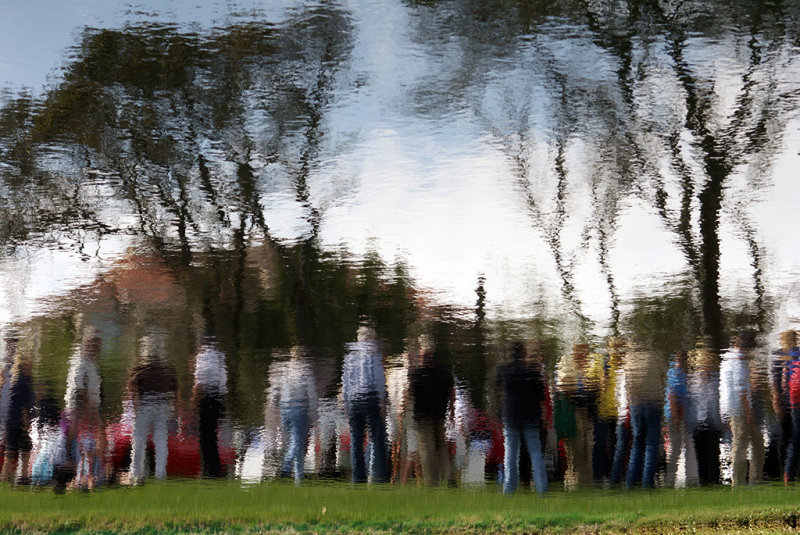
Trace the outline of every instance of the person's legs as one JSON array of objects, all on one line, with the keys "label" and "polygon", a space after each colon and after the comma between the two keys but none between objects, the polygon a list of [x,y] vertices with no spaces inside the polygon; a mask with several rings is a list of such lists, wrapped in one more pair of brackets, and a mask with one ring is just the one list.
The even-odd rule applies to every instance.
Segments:
[{"label": "person's legs", "polygon": [[599,415],[595,414],[592,417],[594,433],[593,434],[594,442],[592,450],[592,464],[593,478],[596,483],[600,483],[606,475],[607,462],[608,456],[608,447],[610,431],[608,422],[599,417]]},{"label": "person's legs", "polygon": [[154,412],[153,431],[153,441],[155,452],[155,477],[159,479],[164,479],[167,475],[168,445],[168,421],[171,415],[171,403],[168,401],[158,401],[153,408]]},{"label": "person's legs", "polygon": [[532,466],[532,473],[537,492],[541,494],[548,491],[548,485],[546,469],[542,449],[541,436],[539,427],[530,423],[524,429],[525,439]]},{"label": "person's legs", "polygon": [[763,476],[765,455],[765,447],[763,435],[760,426],[758,422],[749,423],[749,436],[751,447],[751,459],[749,467],[749,484],[755,484],[762,480]]},{"label": "person's legs", "polygon": [[698,464],[696,454],[696,448],[694,443],[693,434],[686,426],[683,426],[683,431],[685,455],[685,474],[686,486],[695,486],[699,483]]},{"label": "person's legs", "polygon": [[800,407],[796,407],[791,409],[791,431],[788,443],[784,468],[784,481],[791,481],[795,479],[798,461],[800,457]]},{"label": "person's legs", "polygon": [[219,422],[223,412],[223,404],[221,396],[206,394],[200,394],[199,407],[199,435],[201,450],[203,470],[203,476],[208,477],[220,477],[222,472],[219,454],[218,439],[218,432]]},{"label": "person's legs", "polygon": [[288,404],[281,408],[281,416],[283,425],[289,437],[288,445],[282,469],[283,474],[288,475],[293,472],[295,479],[298,483],[303,476],[305,449],[307,441],[307,416],[303,407]]},{"label": "person's legs", "polygon": [[351,401],[348,402],[348,418],[351,437],[351,442],[350,446],[351,452],[352,480],[355,483],[366,482],[367,478],[364,445],[364,436],[366,417],[366,411],[363,403],[359,401]]},{"label": "person's legs", "polygon": [[438,484],[440,471],[437,465],[438,460],[436,446],[436,433],[433,422],[427,419],[416,422],[418,443],[417,444],[423,483],[427,486]]},{"label": "person's legs", "polygon": [[645,448],[644,469],[642,483],[643,488],[652,488],[654,485],[655,474],[657,470],[659,459],[659,450],[661,435],[661,407],[655,404],[649,404],[644,407],[645,439]]},{"label": "person's legs", "polygon": [[376,398],[370,401],[367,414],[367,425],[371,446],[372,444],[372,454],[370,458],[370,474],[374,482],[384,482],[388,481],[388,462],[387,437],[385,421],[381,416],[381,411],[379,400]]},{"label": "person's legs", "polygon": [[445,432],[445,420],[435,421],[435,434],[436,440],[435,444],[436,452],[436,463],[438,471],[438,477],[440,481],[442,480],[449,484],[454,482],[452,460],[450,456],[450,451]]},{"label": "person's legs", "polygon": [[512,425],[504,425],[503,431],[504,435],[504,471],[503,490],[506,494],[515,492],[518,484],[519,474],[519,453],[520,433],[519,429]]},{"label": "person's legs", "polygon": [[667,451],[665,485],[669,487],[675,486],[678,469],[678,462],[684,443],[683,427],[677,423],[674,417],[669,421],[667,428],[669,443]]},{"label": "person's legs", "polygon": [[701,485],[711,485],[719,483],[720,479],[720,441],[721,435],[719,431],[707,423],[703,423],[698,426],[693,435],[697,454],[698,472],[699,481]]},{"label": "person's legs", "polygon": [[139,400],[138,406],[134,416],[134,421],[131,446],[131,460],[130,477],[131,483],[136,484],[141,483],[144,478],[145,456],[147,441],[153,421],[153,414],[149,403],[145,400]]},{"label": "person's legs", "polygon": [[626,480],[626,484],[629,488],[642,482],[642,476],[645,453],[645,445],[646,439],[643,407],[639,405],[635,405],[630,407],[631,416],[632,438],[632,445],[628,467],[628,471]]},{"label": "person's legs", "polygon": [[736,415],[731,418],[731,424],[732,443],[731,448],[732,470],[732,485],[737,486],[744,485],[746,481],[747,471],[747,459],[746,457],[748,445],[747,440],[746,423],[744,420],[744,415]]},{"label": "person's legs", "polygon": [[625,472],[625,467],[629,444],[629,432],[628,427],[624,421],[618,421],[616,432],[616,439],[614,451],[614,458],[612,466],[611,483],[615,485],[623,483],[623,476]]}]

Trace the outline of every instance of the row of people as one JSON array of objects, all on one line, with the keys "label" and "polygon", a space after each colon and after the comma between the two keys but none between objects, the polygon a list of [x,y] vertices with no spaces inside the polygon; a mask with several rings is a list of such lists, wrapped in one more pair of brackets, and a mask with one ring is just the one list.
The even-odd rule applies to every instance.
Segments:
[{"label": "row of people", "polygon": [[152,452],[152,472],[161,479],[169,473],[215,477],[235,472],[245,480],[286,474],[299,482],[305,477],[307,460],[313,460],[316,473],[334,475],[348,470],[353,481],[402,482],[415,478],[428,486],[443,482],[480,484],[499,473],[505,492],[515,492],[520,478],[520,460],[529,461],[535,490],[545,493],[551,480],[563,480],[566,488],[610,484],[653,487],[661,461],[666,484],[711,483],[721,481],[721,460],[730,460],[733,485],[762,480],[766,464],[774,477],[776,470],[788,481],[794,478],[800,451],[800,356],[794,332],[783,333],[781,346],[766,363],[754,358],[755,337],[742,332],[719,358],[702,344],[667,361],[653,352],[613,337],[602,351],[581,343],[559,360],[552,374],[546,369],[540,346],[513,342],[508,359],[496,369],[497,410],[476,410],[457,376],[436,351],[434,340],[425,334],[418,339],[418,352],[388,359],[373,327],[360,326],[355,342],[348,344],[335,389],[319,381],[319,363],[310,351],[298,345],[270,365],[263,427],[235,431],[226,415],[228,380],[224,353],[208,337],[195,356],[192,407],[179,404],[177,373],[157,336],[142,338],[137,364],[131,369],[122,416],[106,422],[101,413],[101,377],[96,363],[103,343],[96,329],[86,328],[80,348],[70,357],[64,401],[34,397],[30,360],[19,355],[16,338],[6,338],[6,357],[0,370],[0,442],[3,479],[91,488],[101,482],[123,479],[140,484],[146,476],[148,443]]}]

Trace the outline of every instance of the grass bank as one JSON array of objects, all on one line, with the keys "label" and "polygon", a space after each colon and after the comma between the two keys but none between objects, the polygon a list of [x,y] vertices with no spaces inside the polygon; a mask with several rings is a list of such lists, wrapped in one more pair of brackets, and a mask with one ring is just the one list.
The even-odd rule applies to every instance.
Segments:
[{"label": "grass bank", "polygon": [[354,487],[350,485],[313,483],[297,487],[287,483],[275,482],[243,488],[234,482],[174,481],[133,488],[115,488],[86,493],[55,495],[51,491],[0,487],[0,530],[15,532],[133,532],[140,533],[229,532],[238,533],[273,532],[337,533],[344,532],[383,533],[415,532],[419,533],[604,532],[610,533],[632,531],[657,533],[706,532],[760,532],[789,531],[800,525],[800,487],[764,486],[734,490],[729,487],[689,490],[552,492],[543,498],[529,492],[505,497],[493,487],[482,490],[404,487]]}]

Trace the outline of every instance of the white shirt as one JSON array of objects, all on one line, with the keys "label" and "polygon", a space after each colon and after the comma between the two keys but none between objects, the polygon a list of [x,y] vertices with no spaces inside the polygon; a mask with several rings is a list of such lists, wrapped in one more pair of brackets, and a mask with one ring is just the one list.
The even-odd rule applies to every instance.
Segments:
[{"label": "white shirt", "polygon": [[[723,353],[720,368],[720,383],[719,387],[720,397],[720,413],[725,420],[737,415],[742,415],[744,410],[750,406],[751,398],[749,359],[747,354],[738,349],[731,349]],[[744,407],[742,397],[749,406]]]},{"label": "white shirt", "polygon": [[345,401],[376,394],[381,401],[386,395],[384,370],[380,348],[377,342],[364,341],[347,344],[348,352],[344,359],[342,376],[343,398]]},{"label": "white shirt", "polygon": [[291,360],[275,362],[270,367],[270,376],[269,399],[280,404],[281,407],[299,406],[308,408],[309,410],[316,411],[317,399],[314,373],[310,363],[303,358],[291,358]]},{"label": "white shirt", "polygon": [[79,350],[70,356],[69,361],[69,368],[67,378],[67,389],[65,395],[65,407],[67,411],[73,411],[80,408],[77,404],[85,402],[96,408],[100,406],[101,384],[101,378],[94,360],[89,357],[83,356]]},{"label": "white shirt", "polygon": [[225,354],[217,349],[214,344],[204,344],[201,348],[195,359],[195,366],[194,379],[195,385],[202,388],[204,392],[217,395],[224,396],[227,392],[227,374],[225,360]]}]

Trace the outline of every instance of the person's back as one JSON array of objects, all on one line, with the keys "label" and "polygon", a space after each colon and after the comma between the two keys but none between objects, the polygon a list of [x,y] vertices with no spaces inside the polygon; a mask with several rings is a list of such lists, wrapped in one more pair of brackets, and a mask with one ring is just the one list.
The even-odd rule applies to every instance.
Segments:
[{"label": "person's back", "polygon": [[441,478],[449,479],[451,472],[450,460],[444,432],[448,404],[453,394],[454,381],[449,369],[440,362],[433,341],[423,339],[417,363],[409,370],[408,379],[411,402],[418,440],[418,447],[424,484],[429,485],[437,484]]},{"label": "person's back", "polygon": [[375,330],[371,326],[363,325],[357,331],[357,342],[347,344],[348,352],[343,363],[342,382],[342,396],[345,402],[351,435],[351,450],[352,478],[354,482],[363,482],[367,480],[367,456],[363,446],[365,432],[368,436],[371,449],[369,474],[374,481],[388,481],[388,458],[385,421],[382,416],[386,395],[385,376],[381,351]]},{"label": "person's back", "polygon": [[372,341],[359,341],[346,345],[348,352],[344,359],[342,376],[343,398],[349,400],[372,395],[382,400],[386,395],[385,382],[385,376],[379,343]]},{"label": "person's back", "polygon": [[665,417],[668,422],[674,419],[681,419],[687,414],[689,401],[688,390],[688,376],[685,363],[676,359],[667,371],[665,398]]},{"label": "person's back", "polygon": [[737,416],[750,409],[751,397],[749,361],[749,355],[740,349],[732,348],[723,353],[720,368],[720,411],[724,420],[729,421],[732,417]]},{"label": "person's back", "polygon": [[[754,483],[761,479],[764,460],[764,443],[759,421],[755,414],[752,395],[750,362],[756,345],[754,333],[743,331],[733,339],[733,347],[723,353],[720,368],[720,407],[723,420],[730,423],[731,437],[732,485],[738,486],[747,482]],[[746,459],[750,449],[750,462]]]},{"label": "person's back", "polygon": [[134,410],[131,463],[131,481],[135,484],[143,483],[145,471],[145,452],[148,437],[152,432],[152,440],[155,451],[155,476],[160,479],[167,477],[168,439],[168,423],[173,414],[178,388],[176,369],[164,356],[162,335],[147,335],[140,340],[140,350],[139,363],[131,370],[128,386],[132,398]]},{"label": "person's back", "polygon": [[515,425],[520,425],[529,423],[541,425],[542,417],[541,407],[545,397],[543,381],[539,372],[533,365],[522,361],[513,361],[498,366],[497,375],[498,385],[503,395],[501,410],[503,419]]},{"label": "person's back", "polygon": [[541,356],[538,352],[534,355],[535,361],[530,360],[522,342],[515,342],[511,348],[511,361],[497,367],[497,383],[502,396],[501,408],[503,423],[504,447],[504,463],[505,471],[503,485],[504,492],[513,493],[517,487],[519,475],[519,455],[521,443],[524,437],[531,462],[531,469],[538,493],[546,492],[548,486],[544,459],[542,453],[542,410],[545,399],[544,384],[541,374]]},{"label": "person's back", "polygon": [[196,388],[205,394],[216,396],[225,396],[227,393],[227,372],[225,360],[225,354],[219,349],[215,343],[209,342],[205,342],[200,348],[195,358],[194,384]]},{"label": "person's back", "polygon": [[447,405],[452,395],[453,379],[449,369],[445,368],[442,364],[434,361],[433,355],[423,357],[425,363],[412,367],[409,371],[408,376],[409,388],[412,398],[414,416],[417,421],[424,421],[444,422],[446,415]]},{"label": "person's back", "polygon": [[627,394],[631,405],[654,404],[660,404],[663,398],[667,366],[667,359],[649,350],[630,351],[626,357],[624,368]]},{"label": "person's back", "polygon": [[132,371],[129,383],[129,387],[134,394],[139,397],[157,395],[163,395],[174,394],[178,388],[176,372],[174,367],[163,362],[157,358],[152,357],[145,362],[136,366]]}]

